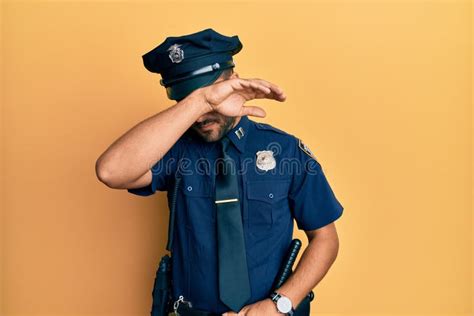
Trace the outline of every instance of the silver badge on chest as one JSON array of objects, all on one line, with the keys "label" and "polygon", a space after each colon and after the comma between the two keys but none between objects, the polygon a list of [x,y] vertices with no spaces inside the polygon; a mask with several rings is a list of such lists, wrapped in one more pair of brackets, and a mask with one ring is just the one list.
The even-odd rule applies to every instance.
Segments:
[{"label": "silver badge on chest", "polygon": [[167,51],[170,51],[169,56],[169,57],[173,63],[180,63],[184,58],[184,51],[179,47],[183,45],[175,44],[171,46],[170,46]]},{"label": "silver badge on chest", "polygon": [[259,151],[255,154],[257,155],[256,161],[256,165],[258,169],[265,171],[271,170],[275,168],[276,166],[276,161],[273,155],[273,151],[269,150],[265,150],[263,151]]}]

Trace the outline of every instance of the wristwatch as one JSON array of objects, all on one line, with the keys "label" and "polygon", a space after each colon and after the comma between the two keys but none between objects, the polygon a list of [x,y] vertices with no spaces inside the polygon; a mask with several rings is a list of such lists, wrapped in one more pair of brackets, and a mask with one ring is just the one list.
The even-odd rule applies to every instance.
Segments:
[{"label": "wristwatch", "polygon": [[294,311],[291,300],[287,297],[277,292],[273,292],[270,296],[271,299],[276,305],[278,312],[291,316],[293,316],[294,312]]}]

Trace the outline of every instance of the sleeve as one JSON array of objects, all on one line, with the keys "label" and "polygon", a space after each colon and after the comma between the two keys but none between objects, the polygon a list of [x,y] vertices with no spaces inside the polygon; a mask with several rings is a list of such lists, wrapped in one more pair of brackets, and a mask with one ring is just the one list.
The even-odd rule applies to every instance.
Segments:
[{"label": "sleeve", "polygon": [[299,229],[307,231],[320,228],[338,219],[343,214],[343,207],[337,199],[327,180],[320,164],[306,145],[301,140],[296,139],[296,146],[295,156],[298,162],[299,167],[293,173],[293,178],[290,190],[289,199],[291,209]]},{"label": "sleeve", "polygon": [[168,191],[169,185],[171,178],[176,173],[179,156],[181,142],[178,140],[171,148],[162,158],[151,167],[152,179],[151,183],[144,187],[138,188],[127,189],[128,192],[136,195],[143,196],[148,196],[153,194],[157,191]]}]

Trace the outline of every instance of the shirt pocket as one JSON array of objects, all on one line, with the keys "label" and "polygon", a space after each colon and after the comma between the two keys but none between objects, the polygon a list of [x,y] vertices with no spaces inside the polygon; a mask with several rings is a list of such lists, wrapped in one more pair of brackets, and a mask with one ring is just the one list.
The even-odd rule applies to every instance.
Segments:
[{"label": "shirt pocket", "polygon": [[257,237],[262,237],[270,235],[275,221],[279,218],[281,213],[288,209],[288,193],[290,182],[290,180],[257,180],[255,181],[247,181],[247,198],[249,229],[250,234]]},{"label": "shirt pocket", "polygon": [[182,192],[182,197],[184,197],[184,201],[177,201],[177,203],[184,203],[185,207],[185,216],[186,214],[185,222],[187,227],[197,232],[209,231],[215,224],[216,217],[215,216],[215,206],[213,202],[211,191],[211,181],[207,179],[203,179],[196,177],[183,177],[180,189]]}]

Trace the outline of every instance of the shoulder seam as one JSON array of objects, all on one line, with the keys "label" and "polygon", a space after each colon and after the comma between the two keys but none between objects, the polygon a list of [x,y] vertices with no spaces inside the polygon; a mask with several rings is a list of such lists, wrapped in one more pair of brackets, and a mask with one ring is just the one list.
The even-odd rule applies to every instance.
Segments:
[{"label": "shoulder seam", "polygon": [[263,130],[267,130],[271,131],[285,135],[287,135],[294,136],[290,134],[289,133],[282,130],[278,128],[266,123],[262,123],[258,122],[259,123],[255,123],[256,128]]}]

